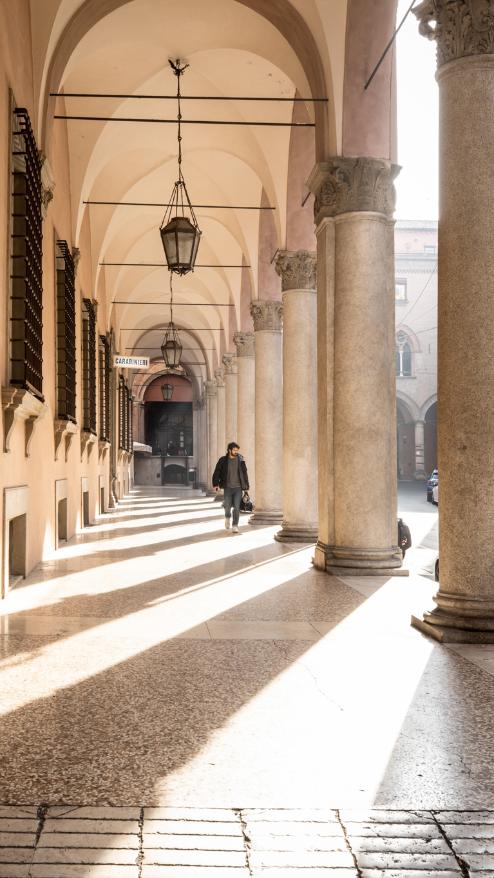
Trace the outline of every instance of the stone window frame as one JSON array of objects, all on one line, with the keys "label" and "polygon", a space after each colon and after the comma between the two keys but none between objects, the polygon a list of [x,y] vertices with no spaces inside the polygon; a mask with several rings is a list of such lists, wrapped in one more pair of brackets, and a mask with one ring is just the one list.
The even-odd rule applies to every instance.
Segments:
[{"label": "stone window frame", "polygon": [[[399,277],[395,277],[395,302],[398,304],[404,304],[408,302],[407,285],[407,278]],[[397,290],[399,286],[403,287],[404,294],[402,297],[397,295]]]},{"label": "stone window frame", "polygon": [[403,330],[397,330],[395,340],[396,340],[395,353],[395,370],[397,378],[409,378],[413,377],[413,369],[414,361],[413,354],[414,352],[411,340],[407,333]]}]

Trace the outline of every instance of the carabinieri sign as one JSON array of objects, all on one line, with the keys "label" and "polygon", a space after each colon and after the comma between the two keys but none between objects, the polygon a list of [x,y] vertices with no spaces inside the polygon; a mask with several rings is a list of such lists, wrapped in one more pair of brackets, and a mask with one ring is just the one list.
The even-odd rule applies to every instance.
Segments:
[{"label": "carabinieri sign", "polygon": [[148,357],[114,355],[113,360],[113,367],[116,367],[132,369],[139,369],[148,368],[150,363],[150,358]]}]

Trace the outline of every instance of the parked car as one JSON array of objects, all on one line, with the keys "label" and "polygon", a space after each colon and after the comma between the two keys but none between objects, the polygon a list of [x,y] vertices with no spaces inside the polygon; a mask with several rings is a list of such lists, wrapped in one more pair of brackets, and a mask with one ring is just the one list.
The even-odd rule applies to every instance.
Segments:
[{"label": "parked car", "polygon": [[436,467],[432,472],[427,481],[427,502],[433,502],[433,490],[434,486],[438,484],[438,470]]},{"label": "parked car", "polygon": [[437,481],[436,485],[434,485],[432,493],[432,503],[437,506],[438,506],[438,497],[439,485]]}]

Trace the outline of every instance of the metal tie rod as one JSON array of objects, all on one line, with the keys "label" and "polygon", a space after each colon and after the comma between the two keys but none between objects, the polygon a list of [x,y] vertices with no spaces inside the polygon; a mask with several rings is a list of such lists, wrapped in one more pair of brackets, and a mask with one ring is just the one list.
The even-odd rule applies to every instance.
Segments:
[{"label": "metal tie rod", "polygon": [[[289,97],[249,96],[187,96],[181,95],[181,101],[193,100],[210,101],[236,101],[259,102],[287,102],[292,103],[296,102],[307,103],[311,103],[328,102],[329,99],[324,97],[318,98]],[[50,92],[50,96],[56,97],[117,99],[156,100],[176,100],[176,95],[153,95],[131,94],[89,93]]]},{"label": "metal tie rod", "polygon": [[[99,265],[107,267],[153,267],[168,268],[164,263],[136,263],[104,262],[100,262]],[[196,264],[193,268],[250,268],[250,265],[221,265],[215,264]]]},{"label": "metal tie rod", "polygon": [[[125,206],[154,207],[165,208],[173,206],[173,203],[143,202],[117,201],[93,200],[83,200],[83,204],[93,205],[114,206]],[[198,209],[220,209],[243,210],[254,210],[258,211],[265,210],[276,210],[275,206],[237,205],[201,204],[192,204],[191,207]]]},{"label": "metal tie rod", "polygon": [[[118,331],[141,332],[145,333],[148,332],[159,332],[162,334],[166,330],[166,326],[160,327],[141,327],[121,327]],[[200,331],[205,332],[211,332],[216,331],[220,332],[224,331],[222,327],[211,328],[203,327],[182,327],[177,324],[177,329],[183,332],[196,332]]]},{"label": "metal tie rod", "polygon": [[215,307],[235,307],[235,303],[213,303],[191,302],[150,302],[146,301],[140,302],[131,302],[123,300],[115,300],[110,303],[116,305],[150,305],[169,306],[173,303],[173,307],[177,306],[190,307],[188,306]]},{"label": "metal tie rod", "polygon": [[[283,127],[299,128],[315,128],[315,123],[309,122],[278,122],[256,121],[232,120],[188,120],[182,119],[180,124],[203,125],[238,126]],[[55,114],[53,118],[59,120],[95,121],[104,122],[115,122],[165,124],[177,124],[177,119],[170,119],[129,117],[66,115]]]}]

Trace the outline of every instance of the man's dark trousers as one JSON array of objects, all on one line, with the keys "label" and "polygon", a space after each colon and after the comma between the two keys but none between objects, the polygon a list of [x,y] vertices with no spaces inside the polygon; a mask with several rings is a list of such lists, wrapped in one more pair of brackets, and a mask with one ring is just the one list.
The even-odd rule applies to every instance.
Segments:
[{"label": "man's dark trousers", "polygon": [[240,506],[242,495],[242,487],[224,487],[224,501],[225,517],[229,519],[231,515],[231,510],[233,506],[233,527],[238,526],[240,511]]}]

